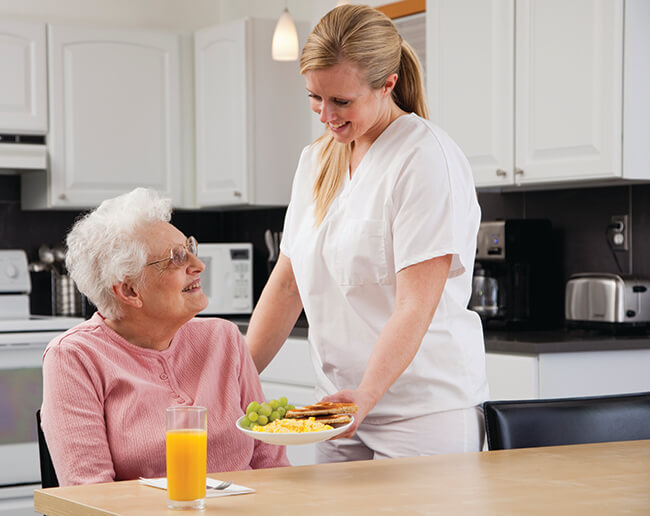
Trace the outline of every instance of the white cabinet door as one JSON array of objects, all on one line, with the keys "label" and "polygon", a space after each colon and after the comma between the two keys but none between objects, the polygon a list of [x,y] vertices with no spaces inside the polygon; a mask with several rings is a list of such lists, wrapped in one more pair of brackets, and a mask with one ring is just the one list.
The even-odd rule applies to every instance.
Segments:
[{"label": "white cabinet door", "polygon": [[[471,163],[477,187],[511,187],[515,185],[607,180],[623,177],[622,145],[623,89],[623,0],[428,0],[427,5],[427,49],[428,89],[433,119],[459,143]],[[636,40],[630,54],[647,56],[646,37]]]},{"label": "white cabinet door", "polygon": [[44,23],[0,21],[0,103],[0,132],[15,133],[45,133],[47,129],[47,76],[46,53],[46,28]]},{"label": "white cabinet door", "polygon": [[180,112],[179,37],[174,34],[154,31],[75,27],[54,25],[49,27],[50,116],[50,180],[49,205],[58,207],[79,208],[95,206],[103,200],[131,190],[138,186],[153,188],[172,198],[177,204],[182,200],[180,156]]},{"label": "white cabinet door", "polygon": [[428,0],[427,5],[427,88],[432,120],[450,134],[460,146],[471,164],[477,186],[513,184],[514,137],[513,132],[514,29],[514,0]]},{"label": "white cabinet door", "polygon": [[209,205],[226,205],[248,203],[247,172],[248,162],[247,104],[246,19],[225,25],[208,28],[195,33],[195,75],[197,200],[200,206]]},{"label": "white cabinet door", "polygon": [[621,149],[623,58],[623,0],[518,0],[516,4],[516,129],[516,167],[522,171],[518,180],[520,184],[621,177],[622,173]]},{"label": "white cabinet door", "polygon": [[[286,206],[289,201],[292,181],[300,154],[303,148],[311,142],[311,113],[297,62],[272,61],[270,47],[275,21],[252,18],[201,30],[195,34],[196,126],[196,159],[197,169],[196,198],[200,207],[237,205]],[[307,24],[298,22],[297,31],[304,43],[308,30]]]}]

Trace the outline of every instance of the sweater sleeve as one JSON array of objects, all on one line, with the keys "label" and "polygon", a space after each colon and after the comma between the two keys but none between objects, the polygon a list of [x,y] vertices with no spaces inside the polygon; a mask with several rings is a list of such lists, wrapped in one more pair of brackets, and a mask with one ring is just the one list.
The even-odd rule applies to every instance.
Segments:
[{"label": "sweater sleeve", "polygon": [[43,401],[41,413],[42,426],[60,486],[96,483],[114,481],[115,473],[106,433],[100,382],[90,363],[86,361],[81,353],[63,342],[47,349],[43,358]]},{"label": "sweater sleeve", "polygon": [[[256,401],[260,402],[265,399],[257,371],[247,346],[241,333],[236,330],[236,337],[238,341],[238,348],[240,355],[241,370],[239,377],[241,397],[241,407],[245,414],[248,404],[252,401]],[[286,466],[290,465],[286,455],[286,451],[284,446],[266,444],[259,440],[255,440],[255,449],[250,464],[251,468],[257,469]]]}]

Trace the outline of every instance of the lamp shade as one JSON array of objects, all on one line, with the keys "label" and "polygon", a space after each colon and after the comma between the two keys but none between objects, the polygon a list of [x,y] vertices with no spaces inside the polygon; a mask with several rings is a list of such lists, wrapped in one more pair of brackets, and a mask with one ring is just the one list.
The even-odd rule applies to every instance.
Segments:
[{"label": "lamp shade", "polygon": [[298,59],[298,51],[299,45],[296,27],[287,8],[283,12],[276,25],[272,41],[272,59],[279,61],[293,61]]}]

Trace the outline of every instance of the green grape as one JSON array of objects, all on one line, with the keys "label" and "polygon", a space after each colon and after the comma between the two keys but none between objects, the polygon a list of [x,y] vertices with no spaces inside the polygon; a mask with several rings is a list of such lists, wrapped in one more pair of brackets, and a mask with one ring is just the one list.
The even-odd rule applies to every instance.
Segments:
[{"label": "green grape", "polygon": [[288,404],[286,407],[286,409],[287,411],[295,409],[295,406],[291,404]]},{"label": "green grape", "polygon": [[268,402],[272,409],[274,410],[278,408],[279,404],[278,400],[274,399],[273,399],[269,402]]},{"label": "green grape", "polygon": [[263,403],[258,411],[259,415],[263,415],[268,417],[272,413],[273,409],[269,403]]},{"label": "green grape", "polygon": [[248,419],[252,422],[257,422],[260,416],[259,415],[257,412],[252,412],[248,414]]},{"label": "green grape", "polygon": [[270,421],[275,421],[276,419],[280,419],[281,416],[277,410],[274,410],[269,417]]},{"label": "green grape", "polygon": [[246,410],[246,414],[248,414],[254,411],[256,412],[259,409],[260,405],[258,402],[254,401],[253,401],[249,403]]},{"label": "green grape", "polygon": [[279,418],[283,418],[286,413],[286,409],[282,406],[281,406],[277,408],[276,411],[279,415]]},{"label": "green grape", "polygon": [[265,415],[259,415],[259,417],[257,420],[257,424],[258,424],[262,426],[266,425],[268,422],[268,417]]},{"label": "green grape", "polygon": [[287,399],[287,397],[283,396],[278,399],[279,405],[281,407],[286,407],[288,402]]},{"label": "green grape", "polygon": [[251,423],[250,418],[247,416],[245,416],[241,421],[240,423],[242,427],[249,428]]}]

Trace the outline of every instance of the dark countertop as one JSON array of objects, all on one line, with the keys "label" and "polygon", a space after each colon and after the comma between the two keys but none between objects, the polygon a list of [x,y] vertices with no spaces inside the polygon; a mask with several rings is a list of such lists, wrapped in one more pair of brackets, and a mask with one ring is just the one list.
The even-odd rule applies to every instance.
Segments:
[{"label": "dark countertop", "polygon": [[574,352],[595,351],[606,351],[640,349],[650,349],[650,335],[617,335],[596,330],[576,329],[559,329],[555,330],[503,331],[488,330],[484,331],[486,352],[516,353],[529,354]]},{"label": "dark countertop", "polygon": [[[575,352],[650,349],[650,335],[646,333],[641,335],[617,335],[603,331],[580,329],[566,329],[562,328],[554,330],[484,330],[486,352],[498,353],[529,354]],[[291,337],[306,338],[308,329],[306,321],[299,320],[291,333]],[[249,316],[244,316],[226,318],[237,324],[244,335],[248,326]]]}]

